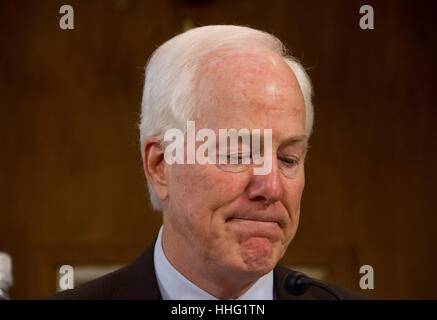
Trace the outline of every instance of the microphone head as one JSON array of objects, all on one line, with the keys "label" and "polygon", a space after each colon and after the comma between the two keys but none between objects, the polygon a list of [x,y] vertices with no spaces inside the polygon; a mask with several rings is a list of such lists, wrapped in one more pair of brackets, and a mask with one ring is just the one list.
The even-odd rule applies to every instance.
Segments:
[{"label": "microphone head", "polygon": [[284,278],[284,282],[283,284],[288,293],[293,294],[291,295],[299,296],[305,293],[308,287],[308,285],[304,284],[302,280],[308,278],[306,275],[300,272],[296,271],[292,271]]}]

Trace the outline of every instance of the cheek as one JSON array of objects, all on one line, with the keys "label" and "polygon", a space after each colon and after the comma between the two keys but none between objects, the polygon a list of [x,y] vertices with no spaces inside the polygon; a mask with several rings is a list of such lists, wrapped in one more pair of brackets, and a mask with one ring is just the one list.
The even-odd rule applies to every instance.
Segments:
[{"label": "cheek", "polygon": [[213,211],[230,202],[239,196],[244,190],[250,178],[244,173],[227,173],[222,171],[213,165],[204,165],[196,164],[194,165],[174,165],[169,184],[169,199],[175,203],[183,204],[187,208],[191,208],[191,211]]},{"label": "cheek", "polygon": [[169,195],[169,202],[175,206],[183,207],[181,209],[189,213],[193,212],[195,208],[198,208],[204,201],[205,194],[201,193],[202,188],[205,188],[205,182],[198,169],[197,171],[194,165],[180,164],[172,165],[170,178],[168,183]]},{"label": "cheek", "polygon": [[297,179],[288,181],[285,185],[284,203],[291,217],[295,219],[299,217],[300,207],[301,200],[303,192],[305,181],[303,173],[302,175],[297,177]]},{"label": "cheek", "polygon": [[205,180],[208,189],[203,189],[203,193],[205,190],[209,190],[211,191],[206,193],[213,193],[211,196],[217,200],[217,206],[221,206],[231,202],[240,196],[244,191],[249,182],[250,177],[247,172],[235,173],[225,172],[221,170],[214,166],[210,166],[207,169]]}]

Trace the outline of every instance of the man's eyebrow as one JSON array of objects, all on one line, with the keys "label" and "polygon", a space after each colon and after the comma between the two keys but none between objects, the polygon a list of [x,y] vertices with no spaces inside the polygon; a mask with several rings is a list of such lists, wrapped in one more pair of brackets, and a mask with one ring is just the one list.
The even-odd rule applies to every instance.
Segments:
[{"label": "man's eyebrow", "polygon": [[305,134],[301,134],[303,135],[293,136],[288,138],[282,141],[281,140],[281,145],[285,145],[294,144],[300,142],[306,142],[307,140],[307,136]]}]

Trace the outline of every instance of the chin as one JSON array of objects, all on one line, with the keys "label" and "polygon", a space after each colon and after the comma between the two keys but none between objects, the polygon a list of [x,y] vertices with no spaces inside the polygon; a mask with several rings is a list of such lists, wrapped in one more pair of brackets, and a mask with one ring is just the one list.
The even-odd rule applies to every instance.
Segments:
[{"label": "chin", "polygon": [[280,256],[280,252],[278,250],[269,240],[260,238],[253,238],[245,242],[242,246],[240,251],[242,263],[246,271],[256,274],[260,276],[265,274],[271,271],[276,265],[279,260]]}]

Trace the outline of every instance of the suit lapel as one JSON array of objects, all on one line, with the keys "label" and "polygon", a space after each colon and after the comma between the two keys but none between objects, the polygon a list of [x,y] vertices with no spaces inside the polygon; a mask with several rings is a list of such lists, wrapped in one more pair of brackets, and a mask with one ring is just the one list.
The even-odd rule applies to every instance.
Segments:
[{"label": "suit lapel", "polygon": [[119,292],[121,298],[128,299],[162,300],[155,272],[154,263],[154,249],[156,237],[146,248],[139,257],[120,271]]}]

